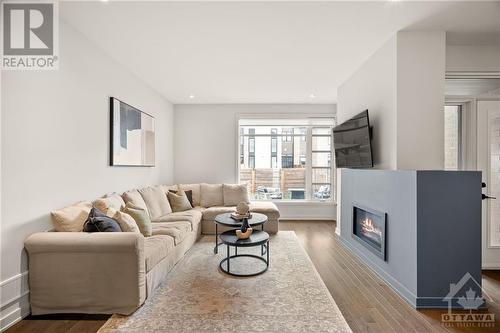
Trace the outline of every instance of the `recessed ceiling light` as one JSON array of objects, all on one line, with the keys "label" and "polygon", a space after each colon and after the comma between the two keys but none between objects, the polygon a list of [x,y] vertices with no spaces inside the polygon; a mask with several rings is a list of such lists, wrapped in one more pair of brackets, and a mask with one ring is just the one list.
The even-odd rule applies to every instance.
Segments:
[{"label": "recessed ceiling light", "polygon": [[316,98],[316,95],[312,93],[309,95],[309,98],[313,99]]},{"label": "recessed ceiling light", "polygon": [[195,98],[194,94],[190,94],[189,97],[189,99],[194,99]]}]

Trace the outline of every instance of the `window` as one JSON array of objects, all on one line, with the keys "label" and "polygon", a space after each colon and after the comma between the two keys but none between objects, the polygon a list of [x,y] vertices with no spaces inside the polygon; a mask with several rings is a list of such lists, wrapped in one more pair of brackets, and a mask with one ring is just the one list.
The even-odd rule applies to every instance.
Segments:
[{"label": "window", "polygon": [[[240,153],[239,182],[248,182],[252,199],[263,200],[332,200],[333,177],[332,156],[332,128],[335,121],[331,118],[319,118],[309,119],[239,119],[239,133]],[[242,159],[241,156],[248,156],[247,160]]]},{"label": "window", "polygon": [[446,105],[444,112],[444,127],[445,141],[444,139],[445,170],[460,170],[461,148],[461,105]]}]

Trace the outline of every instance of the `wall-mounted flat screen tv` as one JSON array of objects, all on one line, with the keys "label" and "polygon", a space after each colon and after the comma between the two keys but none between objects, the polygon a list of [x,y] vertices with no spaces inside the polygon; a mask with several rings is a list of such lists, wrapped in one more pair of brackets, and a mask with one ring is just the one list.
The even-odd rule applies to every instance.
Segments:
[{"label": "wall-mounted flat screen tv", "polygon": [[337,168],[369,168],[373,167],[373,163],[371,141],[371,132],[368,111],[367,109],[343,123],[333,128],[335,157]]}]

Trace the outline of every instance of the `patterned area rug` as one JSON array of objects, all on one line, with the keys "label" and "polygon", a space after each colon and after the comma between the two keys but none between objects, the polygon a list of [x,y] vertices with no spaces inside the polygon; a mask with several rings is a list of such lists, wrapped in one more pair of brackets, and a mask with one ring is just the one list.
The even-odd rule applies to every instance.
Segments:
[{"label": "patterned area rug", "polygon": [[[270,265],[268,271],[259,276],[244,278],[231,277],[220,271],[218,264],[225,255],[225,246],[220,246],[218,255],[213,254],[214,237],[209,236],[203,237],[172,270],[166,280],[146,302],[143,306],[130,316],[113,315],[98,333],[135,332],[322,332],[352,332],[330,294],[293,231],[282,231],[270,239]],[[239,269],[259,269],[263,267],[256,259],[239,258],[231,261],[231,271]],[[258,254],[260,247],[255,249],[240,249],[239,253],[251,253]]]}]

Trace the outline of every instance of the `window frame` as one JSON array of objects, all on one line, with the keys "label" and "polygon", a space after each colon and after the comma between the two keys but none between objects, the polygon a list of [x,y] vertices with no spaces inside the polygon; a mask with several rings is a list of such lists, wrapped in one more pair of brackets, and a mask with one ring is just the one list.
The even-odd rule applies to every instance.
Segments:
[{"label": "window frame", "polygon": [[[276,115],[270,114],[236,114],[236,133],[239,141],[240,126],[251,126],[245,124],[241,125],[240,120],[249,121],[254,120],[261,121],[270,120],[269,124],[259,126],[294,127],[300,125],[277,124],[276,121],[281,120],[286,121],[290,119],[297,120],[303,120],[309,122],[306,128],[305,138],[306,142],[306,199],[281,199],[261,200],[284,204],[290,204],[294,203],[299,204],[336,205],[336,188],[337,184],[336,173],[336,169],[334,159],[333,133],[332,129],[336,124],[336,118],[334,115],[320,114],[315,115],[283,114]],[[312,127],[330,127],[330,133],[323,136],[330,136],[330,178],[331,182],[326,185],[330,185],[330,198],[322,200],[320,199],[313,199],[312,187],[317,184],[312,183]],[[289,141],[284,141],[287,135],[276,135],[282,137],[282,142],[293,142],[294,136],[301,136],[304,134],[294,134],[292,129]],[[240,183],[240,174],[241,164],[237,162],[236,169],[236,181]],[[317,119],[324,120],[330,124],[314,124]],[[240,145],[237,145],[237,157],[240,153]],[[328,167],[324,167],[326,170]]]}]

